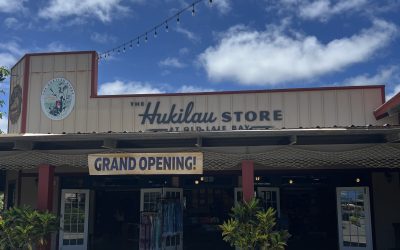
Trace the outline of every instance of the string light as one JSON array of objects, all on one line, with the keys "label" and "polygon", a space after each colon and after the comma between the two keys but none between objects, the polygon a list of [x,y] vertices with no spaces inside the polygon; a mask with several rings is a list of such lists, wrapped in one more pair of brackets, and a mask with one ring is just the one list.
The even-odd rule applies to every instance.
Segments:
[{"label": "string light", "polygon": [[182,13],[183,13],[188,10],[191,10],[192,15],[195,16],[196,14],[196,8],[195,10],[196,5],[202,2],[206,1],[210,4],[212,4],[214,0],[195,0],[195,1],[178,11],[173,15],[165,19],[157,25],[154,26],[140,35],[127,42],[120,44],[120,45],[113,48],[102,53],[99,53],[99,55],[98,59],[106,59],[106,58],[111,56],[111,53],[115,53],[116,51],[119,55],[121,51],[121,48],[125,53],[126,51],[126,46],[129,46],[130,49],[134,48],[133,47],[133,42],[136,38],[137,40],[137,45],[139,48],[140,44],[140,38],[144,38],[146,43],[148,40],[148,33],[150,32],[154,32],[155,39],[158,35],[157,29],[160,27],[164,26],[166,32],[169,32],[169,26],[168,22],[175,19],[177,24],[180,24],[181,19],[180,18]]}]

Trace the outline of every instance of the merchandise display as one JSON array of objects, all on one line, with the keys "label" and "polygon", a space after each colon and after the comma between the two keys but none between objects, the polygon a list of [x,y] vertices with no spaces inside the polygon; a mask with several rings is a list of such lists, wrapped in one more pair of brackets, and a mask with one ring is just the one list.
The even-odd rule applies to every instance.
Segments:
[{"label": "merchandise display", "polygon": [[183,231],[183,214],[181,200],[173,199],[160,199],[157,204],[157,211],[154,212],[150,211],[143,211],[141,214],[140,223],[139,246],[139,250],[157,250],[166,249],[166,247],[181,246]]}]

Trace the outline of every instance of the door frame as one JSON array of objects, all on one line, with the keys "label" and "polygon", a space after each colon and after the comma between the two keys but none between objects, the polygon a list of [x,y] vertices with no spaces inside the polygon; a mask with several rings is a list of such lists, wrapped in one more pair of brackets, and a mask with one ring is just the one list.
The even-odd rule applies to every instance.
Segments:
[{"label": "door frame", "polygon": [[[234,206],[236,206],[240,203],[239,202],[243,202],[243,190],[242,187],[235,187],[234,190]],[[241,196],[242,196],[242,200],[240,201],[238,199],[238,194],[239,192],[242,193]]]},{"label": "door frame", "polygon": [[267,191],[276,192],[277,194],[277,211],[277,216],[279,219],[281,215],[280,202],[280,188],[278,187],[257,187],[257,197],[260,198],[262,197],[258,194],[263,191]]},{"label": "door frame", "polygon": [[[178,188],[174,187],[168,188],[169,187],[164,187],[162,188],[141,188],[140,191],[140,212],[144,212],[144,194],[147,192],[155,192],[160,193],[160,197],[161,199],[166,198],[166,192],[178,192],[179,194],[179,199],[182,205],[183,205],[183,188]],[[174,236],[167,236],[164,241],[171,240],[171,237],[179,237],[179,245],[163,246],[162,250],[182,250],[183,248],[183,232],[181,232],[177,234],[174,234]],[[166,245],[166,242],[162,243]]]},{"label": "door frame", "polygon": [[[374,250],[374,244],[372,232],[372,219],[370,197],[369,190],[369,186],[362,186],[360,187],[336,187],[336,192],[337,214],[337,218],[338,238],[339,250],[353,250],[357,249],[362,250]],[[365,248],[357,247],[351,247],[343,246],[343,237],[341,224],[342,220],[341,206],[340,202],[341,196],[340,197],[341,191],[360,191],[360,190],[364,192],[364,209],[366,222],[365,223],[366,229],[365,227],[366,233],[366,240],[367,244]]]},{"label": "door frame", "polygon": [[84,235],[84,239],[83,250],[87,250],[88,246],[88,242],[89,236],[88,238],[89,231],[88,233],[89,225],[89,216],[90,194],[90,190],[88,189],[62,189],[61,191],[60,208],[60,225],[58,247],[59,250],[62,250],[64,246],[63,243],[63,230],[64,222],[65,202],[65,198],[64,200],[65,193],[83,193],[86,195],[85,202],[85,214]]}]

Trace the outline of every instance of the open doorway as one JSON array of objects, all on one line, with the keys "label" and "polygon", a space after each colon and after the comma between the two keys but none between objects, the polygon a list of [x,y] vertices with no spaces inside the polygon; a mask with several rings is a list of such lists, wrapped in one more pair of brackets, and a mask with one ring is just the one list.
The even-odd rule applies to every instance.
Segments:
[{"label": "open doorway", "polygon": [[140,190],[96,190],[95,205],[94,228],[93,245],[92,249],[101,250],[117,249],[120,250],[131,250],[138,249],[140,210]]},{"label": "open doorway", "polygon": [[233,194],[234,192],[233,188],[209,187],[205,185],[203,187],[184,190],[186,208],[184,214],[184,249],[191,250],[217,249],[222,250],[228,250],[232,249],[227,242],[223,241],[221,232],[219,225],[229,218],[229,214],[231,209],[234,204]]},{"label": "open doorway", "polygon": [[317,187],[285,187],[281,189],[281,220],[288,222],[285,223],[290,234],[292,235],[288,243],[288,250],[334,250],[338,249],[337,242],[337,226],[336,211],[335,188],[319,186]]}]

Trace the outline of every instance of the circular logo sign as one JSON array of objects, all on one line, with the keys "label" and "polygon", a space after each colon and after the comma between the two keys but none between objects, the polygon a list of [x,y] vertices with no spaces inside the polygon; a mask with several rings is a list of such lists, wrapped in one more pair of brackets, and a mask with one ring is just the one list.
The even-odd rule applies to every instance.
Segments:
[{"label": "circular logo sign", "polygon": [[9,117],[12,124],[15,124],[18,120],[21,113],[22,99],[22,89],[20,85],[16,85],[13,89],[10,97],[9,112]]},{"label": "circular logo sign", "polygon": [[71,83],[67,80],[63,78],[56,78],[49,81],[44,88],[42,92],[41,99],[41,104],[42,110],[46,115],[49,118],[53,120],[61,120],[65,118],[70,114],[73,109],[75,102],[75,92]]}]

